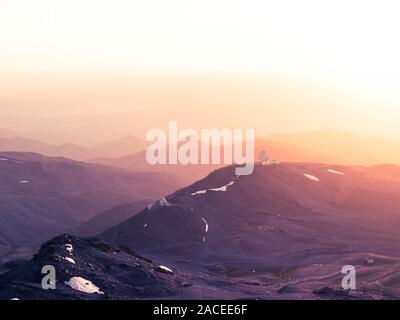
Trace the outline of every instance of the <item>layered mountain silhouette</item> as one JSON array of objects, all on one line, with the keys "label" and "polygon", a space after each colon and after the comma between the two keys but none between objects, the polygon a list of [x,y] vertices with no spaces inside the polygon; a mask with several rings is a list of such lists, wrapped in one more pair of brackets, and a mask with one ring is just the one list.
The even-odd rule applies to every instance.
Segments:
[{"label": "layered mountain silhouette", "polygon": [[99,144],[94,146],[93,149],[97,151],[105,157],[115,157],[113,158],[121,157],[126,155],[133,154],[140,152],[146,149],[149,144],[144,140],[131,135],[129,135],[119,139],[106,142]]},{"label": "layered mountain silhouette", "polygon": [[[363,137],[351,134],[346,132],[334,130],[324,130],[302,133],[274,134],[255,141],[255,158],[257,161],[259,153],[266,149],[269,158],[279,160],[283,162],[295,162],[322,163],[342,165],[375,165],[385,163],[394,163],[400,164],[400,145],[383,139],[372,137]],[[205,177],[206,175],[224,165],[149,165],[146,160],[146,151],[139,152],[125,155],[118,157],[101,157],[90,160],[91,162],[98,163],[121,168],[133,171],[155,172],[163,172],[173,174],[180,178],[182,185],[187,185]],[[223,146],[221,149],[221,156],[223,153]]]},{"label": "layered mountain silhouette", "polygon": [[[398,144],[374,138],[363,138],[339,132],[324,131],[299,134],[275,135],[256,141],[255,158],[263,157],[251,176],[235,176],[235,166],[209,165],[148,165],[143,151],[120,157],[97,158],[89,163],[22,152],[0,152],[0,257],[5,263],[0,269],[0,299],[131,299],[164,298],[191,299],[400,299],[400,291],[397,279],[400,269],[400,252],[397,241],[400,230],[400,166],[376,163],[397,162]],[[43,291],[40,286],[40,268],[47,264],[54,265],[59,275],[56,292]],[[88,150],[114,156],[121,155],[125,147],[132,148],[133,136]],[[357,269],[357,289],[350,292],[341,289],[342,269],[347,264]],[[63,235],[45,243],[31,261],[12,260],[30,255],[45,241],[66,232],[84,236],[94,236],[100,240]],[[15,141],[24,149],[24,141],[12,132],[0,130],[0,141]]]},{"label": "layered mountain silhouette", "polygon": [[87,160],[102,157],[118,157],[139,152],[145,150],[147,146],[147,142],[134,136],[130,135],[114,140],[98,144],[92,147],[87,147],[73,143],[66,143],[57,145],[21,136],[17,133],[10,130],[0,128],[0,151],[27,152],[33,152],[48,156],[59,157],[64,157],[76,160]]},{"label": "layered mountain silhouette", "polygon": [[[168,164],[164,165],[149,165],[146,159],[146,151],[140,151],[140,152],[115,158],[106,157],[90,160],[94,163],[98,163],[110,166],[117,167],[132,171],[151,172],[161,172],[171,174],[179,178],[182,186],[191,184],[203,178],[213,171],[227,165],[221,164],[212,164],[210,155],[210,164],[193,164],[183,165],[179,164],[171,165]],[[334,159],[321,153],[311,151],[289,143],[280,143],[264,140],[255,140],[255,152],[254,159],[257,159],[260,152],[267,150],[269,159],[278,159],[281,161],[294,161],[307,162],[334,163]],[[219,148],[222,162],[223,162],[224,148],[223,146]],[[169,147],[166,148],[167,160],[169,157]],[[213,149],[210,148],[209,154],[212,155]],[[245,150],[245,145],[242,149]]]},{"label": "layered mountain silhouette", "polygon": [[[373,137],[363,137],[337,130],[323,130],[301,133],[283,133],[270,135],[262,139],[257,139],[255,145],[255,160],[262,149],[267,150],[270,157],[289,162],[301,162],[324,163],[347,165],[373,165],[385,163],[400,164],[400,145],[384,139]],[[149,143],[137,137],[130,135],[114,140],[98,144],[92,147],[87,147],[72,143],[67,143],[59,145],[55,145],[32,139],[23,137],[16,133],[5,129],[0,129],[0,151],[34,152],[48,156],[65,157],[77,160],[87,160],[91,162],[117,167],[133,171],[162,172],[178,175],[181,180],[181,185],[190,184],[222,166],[214,165],[189,165],[185,166],[177,165],[159,165],[153,166],[148,164],[146,160],[146,149]]]},{"label": "layered mountain silhouette", "polygon": [[0,211],[0,256],[28,252],[42,242],[58,234],[72,230],[82,223],[99,213],[119,204],[142,199],[155,199],[173,191],[177,185],[172,176],[153,173],[136,173],[115,168],[75,161],[63,158],[51,158],[32,153],[0,153],[0,188],[1,192]]},{"label": "layered mountain silhouette", "polygon": [[37,153],[48,156],[59,157],[64,157],[73,159],[77,160],[81,160],[90,159],[97,156],[102,155],[96,151],[76,144],[70,143],[59,145],[54,145],[39,141],[18,136],[7,136],[5,137],[0,134],[0,151],[4,152],[8,151],[19,152],[32,152]]},{"label": "layered mountain silhouette", "polygon": [[146,159],[146,151],[141,152],[116,158],[99,158],[91,160],[90,162],[97,163],[109,166],[121,168],[126,170],[144,172],[160,172],[174,175],[179,179],[180,187],[185,186],[203,178],[211,172],[221,167],[221,165],[201,165],[193,164],[186,165],[176,164],[172,165],[166,164],[162,164],[150,165]]},{"label": "layered mountain silhouette", "polygon": [[11,130],[0,128],[0,138],[10,138],[18,136],[16,133]]}]

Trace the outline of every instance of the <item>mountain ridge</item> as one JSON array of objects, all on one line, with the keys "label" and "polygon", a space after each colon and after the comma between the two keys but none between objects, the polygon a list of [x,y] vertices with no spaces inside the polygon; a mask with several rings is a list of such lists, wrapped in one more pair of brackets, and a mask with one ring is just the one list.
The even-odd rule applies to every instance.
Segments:
[{"label": "mountain ridge", "polygon": [[36,244],[60,233],[73,230],[79,224],[114,205],[140,199],[157,198],[168,192],[173,191],[177,186],[172,176],[152,173],[135,173],[121,169],[86,163],[64,158],[48,157],[33,153],[0,152],[0,255],[16,253],[17,247],[29,252]]}]

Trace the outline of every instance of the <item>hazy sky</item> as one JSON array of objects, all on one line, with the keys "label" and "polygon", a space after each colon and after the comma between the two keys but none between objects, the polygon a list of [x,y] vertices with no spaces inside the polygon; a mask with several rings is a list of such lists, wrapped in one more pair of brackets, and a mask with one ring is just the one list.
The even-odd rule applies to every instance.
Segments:
[{"label": "hazy sky", "polygon": [[178,119],[183,126],[252,127],[261,135],[276,131],[297,131],[328,128],[339,128],[362,134],[380,135],[400,142],[400,44],[398,40],[400,4],[395,1],[300,1],[170,0],[114,1],[0,0],[0,126],[54,141],[74,140],[88,143],[128,133],[141,134],[151,127],[165,125],[168,119]]}]

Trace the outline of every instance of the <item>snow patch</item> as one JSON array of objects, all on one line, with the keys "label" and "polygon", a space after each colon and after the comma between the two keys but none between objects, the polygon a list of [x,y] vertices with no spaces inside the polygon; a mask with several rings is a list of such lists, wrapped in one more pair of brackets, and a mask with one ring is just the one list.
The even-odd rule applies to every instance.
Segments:
[{"label": "snow patch", "polygon": [[261,162],[261,165],[266,166],[272,165],[276,165],[280,164],[280,161],[276,160],[265,160]]},{"label": "snow patch", "polygon": [[65,250],[69,252],[71,255],[73,252],[73,246],[70,244],[64,244],[64,246]]},{"label": "snow patch", "polygon": [[15,301],[19,301],[21,299],[17,298],[13,298],[9,300]]},{"label": "snow patch", "polygon": [[75,264],[75,263],[74,259],[73,259],[69,257],[65,257],[64,259],[69,262],[73,264]]},{"label": "snow patch", "polygon": [[30,182],[27,180],[22,180],[18,182],[22,183],[20,184],[25,184]]},{"label": "snow patch", "polygon": [[221,187],[217,188],[213,188],[206,190],[202,190],[195,192],[191,193],[192,196],[195,196],[200,194],[204,194],[208,192],[208,191],[221,192],[225,192],[229,189],[227,188],[231,186],[236,182],[234,181],[232,181],[227,184]]},{"label": "snow patch", "polygon": [[164,196],[163,198],[159,200],[159,205],[162,206],[170,206],[170,204]]},{"label": "snow patch", "polygon": [[194,196],[207,193],[207,190],[201,190],[199,191],[196,192],[190,194],[193,196]]},{"label": "snow patch", "polygon": [[328,172],[333,174],[344,175],[344,173],[343,172],[331,169],[326,170],[328,171]]},{"label": "snow patch", "polygon": [[0,158],[0,161],[9,161],[13,163],[19,164],[23,163],[21,161],[5,158]]},{"label": "snow patch", "polygon": [[319,179],[319,178],[313,175],[304,173],[304,176],[310,180],[317,182],[321,181]]},{"label": "snow patch", "polygon": [[173,271],[169,268],[165,266],[160,265],[159,267],[160,269],[169,273],[173,273]]},{"label": "snow patch", "polygon": [[157,208],[166,206],[167,207],[171,206],[171,205],[164,196],[163,198],[162,198],[158,201],[155,203],[149,204],[147,207],[148,210],[157,209]]},{"label": "snow patch", "polygon": [[147,228],[148,226],[148,224],[144,224],[144,228]]},{"label": "snow patch", "polygon": [[205,233],[208,233],[209,227],[208,223],[207,222],[203,217],[202,219],[205,225]]},{"label": "snow patch", "polygon": [[100,290],[100,289],[90,281],[81,277],[73,277],[67,282],[65,282],[65,284],[76,290],[87,293],[91,294],[93,293],[97,293],[102,295],[105,293],[101,291]]},{"label": "snow patch", "polygon": [[219,188],[208,189],[211,191],[224,192],[226,192],[228,188],[229,187],[233,185],[236,182],[232,181],[227,184]]},{"label": "snow patch", "polygon": [[[206,218],[202,218],[203,221],[205,225],[205,229],[204,230],[205,234],[207,234],[209,230],[209,226],[206,220],[204,219]],[[202,241],[205,242],[206,242],[206,235],[204,235]]]}]

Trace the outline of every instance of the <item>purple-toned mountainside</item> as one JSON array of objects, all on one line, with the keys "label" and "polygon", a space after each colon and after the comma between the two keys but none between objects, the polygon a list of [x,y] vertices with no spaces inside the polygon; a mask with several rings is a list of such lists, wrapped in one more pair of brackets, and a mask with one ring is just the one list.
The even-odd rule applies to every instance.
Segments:
[{"label": "purple-toned mountainside", "polygon": [[346,250],[350,247],[373,248],[397,251],[397,244],[393,241],[400,227],[400,180],[390,179],[376,172],[376,168],[346,167],[312,164],[283,163],[270,165],[257,165],[253,175],[239,177],[235,176],[233,167],[217,170],[204,179],[175,193],[132,218],[104,232],[101,237],[111,242],[129,244],[133,249],[151,253],[166,253],[179,256],[193,256],[204,261],[223,261],[229,259],[276,259],[283,253],[292,252],[294,256],[311,250]]},{"label": "purple-toned mountainside", "polygon": [[136,214],[140,212],[150,204],[153,201],[149,199],[150,200],[140,200],[115,206],[103,212],[98,214],[84,223],[79,225],[75,232],[76,234],[84,236],[93,236],[98,234],[123,221],[128,219]]},{"label": "purple-toned mountainside", "polygon": [[[200,181],[152,203],[138,214],[134,214],[138,202],[114,207],[98,216],[102,228],[116,217],[133,216],[100,234],[101,239],[113,245],[108,245],[92,238],[59,237],[43,245],[31,261],[14,261],[3,265],[3,273],[0,277],[0,299],[144,299],[153,298],[198,299],[400,299],[398,276],[400,269],[400,254],[397,243],[400,226],[400,180],[396,174],[391,175],[389,171],[398,172],[398,168],[393,166],[349,167],[318,164],[268,162],[256,166],[254,175],[237,177],[233,167],[219,169]],[[57,274],[57,291],[45,291],[40,288],[40,267],[47,264],[55,266]],[[357,285],[355,291],[342,290],[343,266],[354,266],[357,273]],[[158,263],[138,257],[135,252]]]},{"label": "purple-toned mountainside", "polygon": [[174,190],[177,185],[172,176],[153,173],[137,173],[109,167],[70,160],[63,158],[51,158],[31,153],[0,153],[0,257],[5,255],[22,254],[29,252],[39,244],[55,235],[75,229],[79,225],[99,213],[119,204],[144,199],[155,199]]},{"label": "purple-toned mountainside", "polygon": [[[208,273],[237,278],[266,287],[269,280],[273,286],[268,289],[272,296],[278,292],[288,297],[331,297],[342,294],[333,288],[341,285],[342,267],[347,264],[356,266],[361,270],[360,279],[370,283],[371,297],[360,292],[364,298],[372,298],[384,294],[389,296],[400,292],[395,283],[390,283],[386,268],[390,262],[393,270],[399,270],[398,264],[400,253],[397,240],[400,229],[400,179],[387,176],[387,167],[350,167],[316,164],[293,163],[257,165],[253,175],[237,177],[233,167],[219,169],[204,179],[151,205],[140,213],[100,234],[100,238],[116,245],[123,244],[145,256],[167,260],[193,270],[204,270]],[[375,268],[382,281],[370,273],[371,268]]]},{"label": "purple-toned mountainside", "polygon": [[179,179],[180,187],[183,187],[203,178],[213,171],[221,167],[221,165],[215,165],[211,164],[205,165],[196,165],[191,164],[187,165],[175,164],[172,165],[168,164],[163,164],[149,165],[146,159],[146,151],[142,151],[137,153],[116,158],[98,158],[89,161],[91,162],[138,172],[157,172],[175,175]]}]

